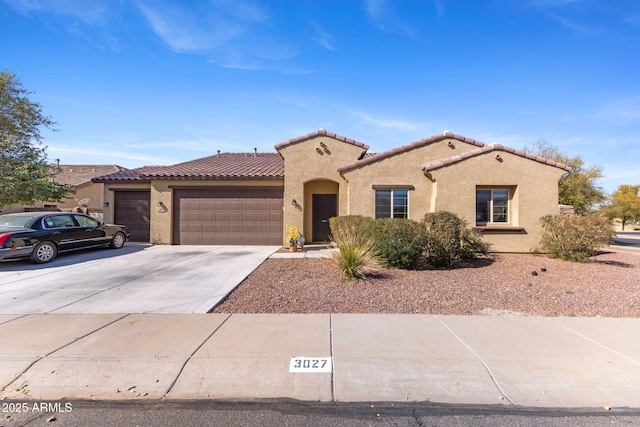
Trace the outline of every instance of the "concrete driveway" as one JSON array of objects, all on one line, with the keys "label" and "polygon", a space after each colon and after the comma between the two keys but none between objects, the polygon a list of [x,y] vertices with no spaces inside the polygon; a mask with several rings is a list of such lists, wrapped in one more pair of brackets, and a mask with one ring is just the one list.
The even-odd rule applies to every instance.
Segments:
[{"label": "concrete driveway", "polygon": [[71,314],[132,313],[206,313],[220,301],[270,255],[277,250],[277,246],[153,246],[146,244],[128,243],[122,250],[100,249],[61,255],[50,264],[35,265],[26,261],[0,262],[0,314],[44,314],[48,313]]}]

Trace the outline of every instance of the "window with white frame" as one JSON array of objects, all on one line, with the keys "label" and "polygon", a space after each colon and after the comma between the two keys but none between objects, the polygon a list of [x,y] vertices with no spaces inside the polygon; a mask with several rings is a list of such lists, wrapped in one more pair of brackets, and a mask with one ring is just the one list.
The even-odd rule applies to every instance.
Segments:
[{"label": "window with white frame", "polygon": [[377,189],[375,192],[375,218],[408,218],[408,189]]},{"label": "window with white frame", "polygon": [[499,188],[501,189],[476,189],[476,225],[499,224],[508,224],[510,220],[509,217],[509,189]]}]

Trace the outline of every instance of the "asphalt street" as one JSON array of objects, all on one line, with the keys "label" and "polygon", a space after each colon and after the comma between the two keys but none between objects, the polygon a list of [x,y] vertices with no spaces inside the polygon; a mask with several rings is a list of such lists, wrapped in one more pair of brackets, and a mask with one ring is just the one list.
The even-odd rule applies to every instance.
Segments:
[{"label": "asphalt street", "polygon": [[[150,427],[179,425],[183,427],[218,426],[258,426],[271,427],[294,426],[325,427],[378,426],[422,427],[427,426],[449,427],[460,426],[488,427],[501,426],[521,427],[538,426],[561,427],[597,427],[605,425],[629,426],[640,424],[640,410],[572,410],[538,408],[518,409],[487,405],[442,405],[427,403],[394,403],[382,402],[339,404],[328,404],[293,402],[236,403],[230,402],[182,402],[168,401],[157,403],[93,402],[86,401],[68,402],[62,401],[62,411],[39,411],[40,402],[34,407],[32,402],[28,403],[25,412],[3,412],[0,425],[13,426],[48,426],[83,427],[89,425],[131,426]],[[51,405],[59,402],[44,402]]]}]

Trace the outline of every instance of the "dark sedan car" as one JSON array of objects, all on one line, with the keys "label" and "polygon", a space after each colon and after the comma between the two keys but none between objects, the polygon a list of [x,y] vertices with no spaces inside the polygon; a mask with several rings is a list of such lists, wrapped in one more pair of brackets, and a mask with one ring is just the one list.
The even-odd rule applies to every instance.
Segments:
[{"label": "dark sedan car", "polygon": [[52,261],[61,252],[103,246],[108,246],[115,249],[122,248],[129,237],[129,231],[127,227],[119,225],[106,225],[89,216],[78,213],[52,212],[26,212],[0,215],[0,260],[4,260],[20,258],[28,258],[37,263],[46,263]]}]

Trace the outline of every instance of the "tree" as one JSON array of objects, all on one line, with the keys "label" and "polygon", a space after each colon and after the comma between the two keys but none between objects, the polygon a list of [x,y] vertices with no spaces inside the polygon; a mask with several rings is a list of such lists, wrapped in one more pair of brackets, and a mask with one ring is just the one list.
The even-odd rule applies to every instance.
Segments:
[{"label": "tree", "polygon": [[59,170],[47,162],[46,147],[42,146],[42,140],[41,129],[46,128],[53,129],[55,122],[49,117],[43,115],[42,108],[39,104],[29,100],[28,95],[34,93],[25,89],[17,77],[11,73],[3,70],[0,74],[0,179],[2,183],[0,187],[0,206],[16,203],[25,204],[31,204],[36,201],[60,201],[72,191],[71,187],[53,182],[53,178]]},{"label": "tree", "polygon": [[606,200],[605,192],[597,184],[597,180],[603,177],[601,166],[595,165],[587,167],[583,159],[579,156],[571,157],[565,154],[561,153],[557,146],[549,144],[546,140],[540,139],[532,149],[525,147],[525,151],[528,151],[545,158],[570,166],[572,170],[570,173],[559,180],[559,203],[573,206],[576,214],[583,215],[587,214],[597,205]]},{"label": "tree", "polygon": [[602,212],[610,219],[620,218],[622,222],[622,230],[624,231],[625,224],[630,220],[635,220],[640,217],[640,194],[639,196],[640,185],[620,185],[616,191],[611,195],[609,203],[602,208]]}]

